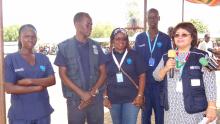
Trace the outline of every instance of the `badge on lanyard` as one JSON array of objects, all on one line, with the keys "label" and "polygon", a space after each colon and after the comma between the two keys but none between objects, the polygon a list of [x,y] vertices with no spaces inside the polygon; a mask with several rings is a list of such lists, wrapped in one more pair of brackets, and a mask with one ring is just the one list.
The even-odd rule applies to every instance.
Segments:
[{"label": "badge on lanyard", "polygon": [[124,82],[123,77],[122,71],[121,73],[120,70],[123,63],[125,59],[128,52],[127,49],[126,49],[123,56],[122,57],[121,62],[120,60],[120,64],[118,61],[113,52],[112,50],[112,56],[115,63],[119,71],[117,74],[116,72],[116,77],[117,83],[119,83]]},{"label": "badge on lanyard", "polygon": [[123,81],[123,74],[120,72],[116,73],[117,84],[118,83],[124,82]]},{"label": "badge on lanyard", "polygon": [[[155,48],[155,46],[157,43],[157,41],[159,33],[157,33],[157,34],[154,41],[153,46],[151,44],[150,36],[148,32],[147,35],[148,41],[147,39],[149,48],[151,56],[149,59],[148,64],[148,65],[152,67],[155,65],[155,58],[152,57],[153,52]],[[161,45],[162,45],[162,44],[161,43]]]},{"label": "badge on lanyard", "polygon": [[155,59],[151,57],[149,60],[148,65],[150,66],[154,66],[155,62]]},{"label": "badge on lanyard", "polygon": [[176,91],[180,93],[184,92],[183,91],[182,82],[182,80],[178,80],[176,84]]}]

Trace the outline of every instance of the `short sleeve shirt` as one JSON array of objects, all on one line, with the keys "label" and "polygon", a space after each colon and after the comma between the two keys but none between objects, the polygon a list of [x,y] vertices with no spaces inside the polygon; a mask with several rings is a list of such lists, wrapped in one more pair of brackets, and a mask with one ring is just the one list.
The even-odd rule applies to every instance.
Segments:
[{"label": "short sleeve shirt", "polygon": [[[54,72],[51,64],[48,58],[44,55],[39,53],[35,53],[35,65],[31,65],[26,62],[24,58],[23,58],[18,52],[7,55],[4,60],[5,66],[4,70],[5,72],[5,82],[8,83],[12,83],[14,84],[19,80],[27,78],[36,78],[34,79],[40,78],[44,78],[54,74]],[[47,89],[43,90],[44,91],[39,92],[23,94],[12,94],[11,97],[11,106],[8,113],[9,118],[22,119],[28,120],[31,119],[38,119],[46,115],[49,115],[53,110],[49,103],[49,98]]]},{"label": "short sleeve shirt", "polygon": [[[107,81],[106,79],[107,87],[107,91],[109,98],[110,102],[114,104],[118,104],[123,103],[132,102],[137,95],[137,90],[136,88],[128,78],[122,73],[123,75],[123,82],[117,82],[117,78],[116,74],[120,72],[114,61],[111,53],[107,55],[107,60],[106,64],[107,72]],[[139,83],[138,78],[141,74],[145,73],[146,69],[144,67],[146,66],[144,61],[143,58],[134,51],[132,50],[130,50],[125,58],[125,59],[122,65],[123,70],[137,83],[137,86]],[[124,53],[113,52],[117,60],[120,62]]]}]

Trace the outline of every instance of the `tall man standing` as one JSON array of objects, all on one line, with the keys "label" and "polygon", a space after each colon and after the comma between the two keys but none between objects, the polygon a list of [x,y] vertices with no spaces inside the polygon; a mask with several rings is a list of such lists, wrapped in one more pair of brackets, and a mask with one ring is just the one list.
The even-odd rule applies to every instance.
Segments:
[{"label": "tall man standing", "polygon": [[74,17],[74,24],[76,31],[75,36],[66,40],[58,45],[58,52],[54,63],[59,67],[59,73],[62,83],[62,87],[64,96],[67,100],[68,124],[85,124],[86,119],[88,124],[104,124],[104,113],[102,93],[99,93],[99,90],[103,83],[106,77],[106,71],[104,63],[105,63],[104,58],[104,54],[101,49],[101,48],[96,42],[89,38],[92,30],[92,20],[88,13],[82,12],[78,12]]},{"label": "tall man standing", "polygon": [[139,54],[140,54],[144,57],[147,64],[146,70],[147,69],[146,73],[147,77],[146,78],[145,95],[146,99],[145,108],[143,111],[142,116],[142,124],[151,124],[151,120],[152,110],[153,109],[155,113],[155,120],[156,124],[163,124],[163,108],[160,104],[160,90],[163,86],[164,85],[155,81],[152,75],[152,74],[154,70],[157,66],[163,54],[167,53],[168,50],[171,49],[171,40],[169,36],[162,32],[158,30],[158,23],[160,19],[160,17],[157,9],[151,8],[148,12],[147,21],[148,19],[148,24],[149,28],[147,32],[144,32],[140,34],[136,37],[135,46],[135,48]]}]

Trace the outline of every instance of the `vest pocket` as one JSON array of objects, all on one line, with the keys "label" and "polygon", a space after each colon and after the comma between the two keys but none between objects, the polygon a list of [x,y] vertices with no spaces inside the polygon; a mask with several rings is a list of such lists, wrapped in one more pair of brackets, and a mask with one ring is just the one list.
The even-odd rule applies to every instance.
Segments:
[{"label": "vest pocket", "polygon": [[201,112],[206,110],[208,103],[206,98],[205,91],[203,88],[196,87],[195,89],[194,87],[191,91],[191,94],[187,95],[189,96],[185,96],[184,103],[186,112],[190,114]]},{"label": "vest pocket", "polygon": [[79,70],[79,67],[77,66],[79,66],[77,62],[77,59],[71,58],[69,58],[69,61],[67,63],[67,70],[68,68],[67,72],[68,76],[75,79],[75,77],[76,79],[78,75],[75,74],[78,74]]}]

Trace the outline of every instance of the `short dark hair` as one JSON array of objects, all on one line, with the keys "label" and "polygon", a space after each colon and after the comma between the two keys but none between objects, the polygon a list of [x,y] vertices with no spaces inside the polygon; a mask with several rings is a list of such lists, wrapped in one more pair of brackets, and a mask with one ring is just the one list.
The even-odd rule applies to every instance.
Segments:
[{"label": "short dark hair", "polygon": [[181,28],[181,29],[185,29],[186,30],[190,33],[192,38],[191,47],[195,47],[197,43],[198,39],[197,30],[194,25],[190,22],[183,22],[178,24],[177,24],[173,31],[172,39],[174,42],[174,35],[175,35],[177,30]]},{"label": "short dark hair", "polygon": [[[19,38],[21,35],[21,33],[27,29],[32,29],[37,35],[37,31],[35,27],[31,24],[25,24],[21,26],[19,30]],[[18,48],[21,49],[22,47],[22,45],[20,39],[18,41]]]},{"label": "short dark hair", "polygon": [[76,22],[80,22],[82,18],[83,17],[87,17],[91,18],[89,14],[85,12],[79,12],[76,14],[75,15],[73,19],[74,25]]},{"label": "short dark hair", "polygon": [[127,32],[124,28],[115,28],[112,32],[110,36],[110,50],[112,50],[113,45],[113,41],[115,37],[118,33],[122,33],[125,34],[126,42],[127,40],[126,48],[129,49],[130,49],[129,40]]},{"label": "short dark hair", "polygon": [[209,35],[208,33],[203,36],[205,37],[209,37],[210,39],[210,33]]},{"label": "short dark hair", "polygon": [[148,16],[150,12],[151,14],[152,12],[157,14],[158,16],[159,14],[159,13],[157,9],[153,8],[152,8],[148,10]]}]

